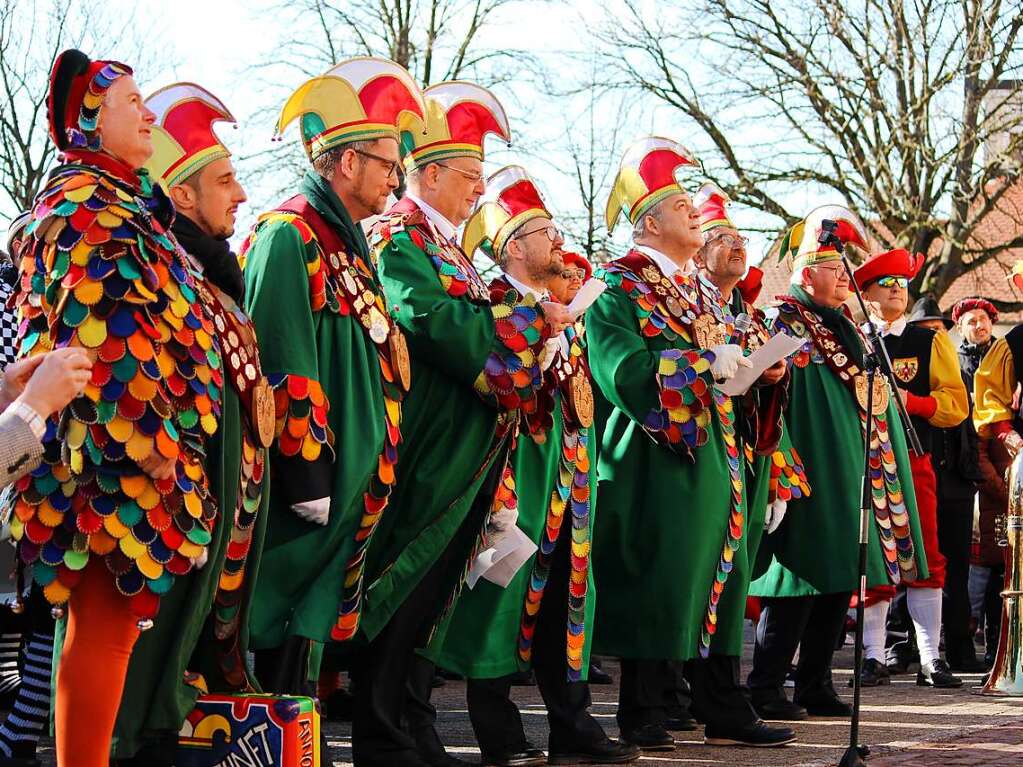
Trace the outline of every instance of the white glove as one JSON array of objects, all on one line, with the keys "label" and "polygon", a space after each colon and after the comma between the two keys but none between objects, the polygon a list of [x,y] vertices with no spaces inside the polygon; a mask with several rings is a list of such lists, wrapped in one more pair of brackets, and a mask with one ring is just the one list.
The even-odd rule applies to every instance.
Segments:
[{"label": "white glove", "polygon": [[744,357],[742,348],[735,344],[722,344],[710,350],[715,356],[715,360],[710,366],[710,370],[715,380],[721,381],[732,378],[736,373],[739,367],[751,367],[749,360]]},{"label": "white glove", "polygon": [[302,519],[324,526],[328,523],[330,504],[330,496],[318,499],[299,503],[291,505],[292,510]]},{"label": "white glove", "polygon": [[202,570],[208,561],[209,555],[209,550],[208,546],[204,546],[201,554],[191,560],[195,569],[197,570]]},{"label": "white glove", "polygon": [[774,500],[767,508],[765,523],[765,530],[766,534],[771,534],[777,530],[785,516],[787,509],[787,501],[779,498]]},{"label": "white glove", "polygon": [[505,532],[515,526],[518,516],[518,512],[517,508],[503,508],[498,512],[491,515],[489,524],[491,528],[499,532]]}]

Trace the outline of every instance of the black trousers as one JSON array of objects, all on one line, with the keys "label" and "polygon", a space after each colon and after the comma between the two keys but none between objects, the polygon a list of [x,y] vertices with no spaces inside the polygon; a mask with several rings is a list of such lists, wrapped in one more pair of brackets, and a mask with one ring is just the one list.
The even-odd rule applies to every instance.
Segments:
[{"label": "black trousers", "polygon": [[971,611],[968,589],[970,553],[972,539],[974,499],[945,499],[940,495],[941,483],[939,478],[938,513],[937,517],[939,550],[947,559],[942,617],[945,639],[946,656],[950,664],[954,666],[976,659],[975,649],[969,630]]},{"label": "black trousers", "polygon": [[412,725],[416,718],[416,699],[422,697],[428,707],[429,695],[414,697],[409,690],[432,682],[432,664],[416,657],[416,649],[426,645],[430,633],[456,584],[451,573],[458,573],[480,529],[493,492],[489,476],[478,499],[451,541],[391,619],[363,651],[351,671],[354,687],[354,709],[352,731],[353,761],[357,767],[400,767],[404,764],[418,765],[422,763]]},{"label": "black trousers", "polygon": [[737,730],[752,724],[759,719],[748,698],[740,680],[740,657],[712,654],[708,657],[685,662],[685,672],[691,687],[693,716],[705,725],[728,730]]},{"label": "black trousers", "polygon": [[625,734],[647,725],[664,726],[671,710],[678,706],[678,676],[682,665],[673,661],[623,658],[621,664],[618,710],[616,716],[620,731]]},{"label": "black trousers", "polygon": [[774,700],[785,697],[783,685],[798,645],[800,653],[796,674],[794,701],[811,702],[836,697],[831,678],[832,658],[843,628],[850,597],[850,592],[813,596],[774,598],[763,598],[765,627],[763,640],[758,640],[755,646],[753,665],[748,681],[754,702]]},{"label": "black trousers", "polygon": [[256,650],[254,654],[254,672],[264,691],[280,695],[316,696],[316,686],[309,678],[309,666],[311,646],[311,640],[303,637],[292,636],[286,639],[281,647]]},{"label": "black trousers", "polygon": [[997,651],[1000,635],[1003,606],[1001,592],[1004,588],[1005,566],[1001,565],[996,567],[992,567],[984,596],[983,608],[985,645],[985,662],[993,663]]},{"label": "black trousers", "polygon": [[[571,524],[563,524],[553,556],[548,580],[540,606],[533,641],[532,661],[537,684],[546,707],[550,730],[549,749],[557,751],[564,751],[604,741],[606,736],[600,725],[589,712],[591,698],[588,682],[568,682],[566,634],[568,617],[568,598],[571,569]],[[495,679],[469,679],[467,683],[467,705],[474,732],[483,754],[511,753],[523,750],[529,746],[518,709],[510,696],[512,678],[508,676]]]}]

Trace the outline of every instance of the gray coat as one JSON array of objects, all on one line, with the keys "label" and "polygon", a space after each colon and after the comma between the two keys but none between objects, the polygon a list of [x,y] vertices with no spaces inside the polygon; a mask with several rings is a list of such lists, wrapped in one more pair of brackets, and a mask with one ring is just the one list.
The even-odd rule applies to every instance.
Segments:
[{"label": "gray coat", "polygon": [[17,480],[38,466],[43,455],[43,447],[27,423],[15,414],[5,411],[0,414],[0,488]]}]

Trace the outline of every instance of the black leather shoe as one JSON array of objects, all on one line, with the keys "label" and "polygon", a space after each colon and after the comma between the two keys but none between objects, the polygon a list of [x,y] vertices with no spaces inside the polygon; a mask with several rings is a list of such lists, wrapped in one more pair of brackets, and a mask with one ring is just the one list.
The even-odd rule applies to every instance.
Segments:
[{"label": "black leather shoe", "polygon": [[[863,664],[860,676],[860,687],[876,687],[882,685],[890,685],[891,681],[889,670],[885,665],[874,659],[867,659]],[[850,679],[847,686],[854,687],[854,679]]]},{"label": "black leather shoe", "polygon": [[422,755],[422,759],[431,767],[472,767],[474,763],[465,761],[446,753],[442,754],[438,754]]},{"label": "black leather shoe", "polygon": [[655,724],[647,724],[639,728],[621,733],[621,742],[634,745],[645,751],[672,751],[675,747],[675,740],[663,726]]},{"label": "black leather shoe", "polygon": [[550,749],[547,761],[549,765],[621,764],[634,762],[640,758],[641,752],[640,748],[636,746],[609,739],[585,746],[564,750]]},{"label": "black leather shoe", "polygon": [[796,736],[793,730],[787,727],[771,727],[761,719],[740,728],[717,727],[708,724],[705,729],[705,745],[726,746],[730,745],[760,747],[779,747],[796,740]]},{"label": "black leather shoe", "polygon": [[[37,758],[0,757],[0,767],[41,767],[41,763]],[[115,764],[119,764],[117,761]]]},{"label": "black leather shoe", "polygon": [[803,706],[790,701],[784,697],[761,700],[753,699],[752,704],[758,716],[765,720],[784,721],[801,721],[807,719],[808,713]]},{"label": "black leather shoe", "polygon": [[807,700],[799,699],[798,704],[804,707],[808,714],[812,716],[829,717],[850,717],[852,713],[852,709],[850,705],[846,703],[836,696],[822,696],[818,698]]},{"label": "black leather shoe", "polygon": [[937,659],[928,664],[922,665],[917,675],[916,685],[921,686],[928,686],[938,688],[957,688],[962,687],[963,683],[961,679],[953,675],[944,660]]},{"label": "black leather shoe", "polygon": [[613,677],[597,665],[591,662],[589,670],[588,679],[590,685],[612,685],[614,682]]},{"label": "black leather shoe", "polygon": [[506,753],[482,754],[482,764],[486,767],[530,767],[534,765],[546,765],[546,757],[542,750],[530,746],[519,751]]},{"label": "black leather shoe", "polygon": [[682,716],[670,717],[665,720],[664,725],[664,729],[673,732],[688,732],[697,730],[699,725],[696,719],[688,715]]}]

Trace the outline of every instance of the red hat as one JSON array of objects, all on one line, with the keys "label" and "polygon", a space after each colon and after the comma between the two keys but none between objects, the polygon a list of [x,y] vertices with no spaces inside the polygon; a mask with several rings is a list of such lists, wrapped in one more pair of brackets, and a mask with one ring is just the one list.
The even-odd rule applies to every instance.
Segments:
[{"label": "red hat", "polygon": [[146,99],[145,104],[157,117],[153,130],[153,154],[146,165],[153,177],[164,184],[168,189],[182,182],[213,161],[230,156],[230,152],[220,141],[213,130],[213,124],[219,121],[236,122],[227,107],[217,98],[200,86],[190,83],[177,83],[158,90]]},{"label": "red hat", "polygon": [[593,271],[592,266],[588,260],[579,253],[563,251],[562,256],[563,263],[567,267],[578,267],[583,269],[585,273],[584,281],[591,278]]},{"label": "red hat", "polygon": [[727,205],[730,201],[726,193],[715,184],[708,182],[701,187],[693,199],[693,204],[699,211],[701,219],[701,231],[705,233],[710,230],[719,227],[736,228],[727,213]]},{"label": "red hat", "polygon": [[748,269],[747,273],[736,285],[744,301],[750,304],[754,304],[762,289],[764,272],[756,266],[751,265]]},{"label": "red hat", "polygon": [[855,270],[853,275],[857,285],[862,289],[872,282],[882,277],[889,276],[899,276],[911,279],[915,277],[923,265],[925,258],[923,254],[919,253],[912,255],[907,250],[899,248],[874,255]]},{"label": "red hat", "polygon": [[998,309],[989,301],[980,297],[963,298],[955,303],[951,310],[952,320],[957,323],[962,316],[968,312],[979,309],[987,313],[993,323],[997,322],[998,316]]},{"label": "red hat", "polygon": [[100,138],[97,130],[99,113],[105,93],[112,83],[121,76],[134,74],[132,68],[120,62],[108,60],[93,61],[85,54],[75,49],[68,49],[61,53],[55,61],[50,76],[47,104],[50,135],[59,150],[64,151],[70,149],[100,151]]}]

